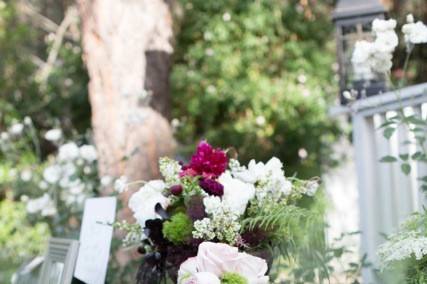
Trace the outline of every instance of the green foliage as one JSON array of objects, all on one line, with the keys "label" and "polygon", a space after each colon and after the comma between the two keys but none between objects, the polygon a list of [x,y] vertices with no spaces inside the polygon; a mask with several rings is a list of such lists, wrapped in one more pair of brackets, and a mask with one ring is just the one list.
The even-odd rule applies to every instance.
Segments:
[{"label": "green foliage", "polygon": [[[52,47],[53,40],[52,33],[48,33],[37,25],[30,24],[31,18],[21,15],[17,7],[17,1],[0,1],[0,52],[2,56],[0,63],[0,129],[5,124],[9,124],[15,119],[21,120],[26,116],[31,116],[38,129],[48,129],[60,124],[69,136],[76,128],[81,134],[89,127],[90,119],[90,108],[87,93],[88,77],[82,61],[80,44],[78,35],[69,37],[71,32],[68,32],[58,52],[58,56],[46,80],[41,80],[38,75],[46,60]],[[47,5],[46,12],[53,15],[62,15],[67,6]],[[49,145],[41,145],[44,152],[49,152]]]},{"label": "green foliage", "polygon": [[163,225],[163,233],[164,237],[175,244],[183,243],[190,238],[192,234],[193,226],[192,222],[186,214],[179,212],[172,216],[170,221],[166,221]]},{"label": "green foliage", "polygon": [[[307,5],[299,1],[248,1],[230,1],[180,0],[184,11],[176,43],[175,62],[172,74],[173,114],[179,121],[177,138],[183,145],[192,147],[194,142],[201,138],[206,138],[215,145],[226,147],[232,145],[238,149],[239,159],[244,162],[251,158],[262,161],[274,155],[285,161],[289,172],[299,171],[301,177],[318,175],[321,156],[330,150],[329,146],[337,134],[335,125],[327,118],[326,110],[332,103],[330,98],[334,98],[336,93],[332,65],[335,59],[332,38],[333,25],[330,20],[332,1],[308,1]],[[307,158],[299,158],[298,151],[302,148],[308,152]],[[327,164],[330,155],[324,155],[322,161]]]},{"label": "green foliage", "polygon": [[221,284],[246,284],[248,283],[246,279],[238,274],[236,273],[226,272],[228,273],[224,273],[221,278]]},{"label": "green foliage", "polygon": [[0,202],[0,248],[0,267],[2,267],[0,274],[0,283],[9,283],[11,274],[18,268],[21,263],[30,258],[40,254],[44,249],[46,242],[50,235],[48,225],[42,222],[33,225],[28,222],[24,204],[17,202],[13,202],[7,199]]}]

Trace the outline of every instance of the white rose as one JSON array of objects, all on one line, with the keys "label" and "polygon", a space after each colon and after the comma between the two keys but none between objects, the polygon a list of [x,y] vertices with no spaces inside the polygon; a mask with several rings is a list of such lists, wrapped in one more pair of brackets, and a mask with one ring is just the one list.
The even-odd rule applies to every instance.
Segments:
[{"label": "white rose", "polygon": [[130,197],[128,205],[133,212],[135,218],[142,227],[145,227],[145,221],[152,219],[159,219],[160,217],[155,211],[155,207],[158,202],[165,210],[171,201],[162,194],[162,192],[165,188],[165,183],[160,180],[154,180],[149,182],[142,187]]},{"label": "white rose", "polygon": [[222,197],[223,202],[234,212],[239,215],[243,214],[249,201],[254,198],[255,194],[255,188],[253,184],[246,183],[239,179],[232,177],[230,172],[226,171],[220,176],[218,180],[224,187],[224,193]]}]

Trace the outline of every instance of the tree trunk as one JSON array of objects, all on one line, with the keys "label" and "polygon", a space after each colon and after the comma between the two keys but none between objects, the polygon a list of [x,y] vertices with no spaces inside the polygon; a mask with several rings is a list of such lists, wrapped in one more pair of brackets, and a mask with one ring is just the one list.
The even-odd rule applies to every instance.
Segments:
[{"label": "tree trunk", "polygon": [[172,20],[170,3],[163,0],[78,0],[82,20],[83,54],[90,78],[89,93],[92,110],[92,122],[95,142],[99,153],[99,175],[117,177],[124,175],[131,181],[151,179],[159,175],[157,162],[159,157],[172,154],[174,147],[172,132],[168,121],[169,113],[169,76],[172,47]]}]

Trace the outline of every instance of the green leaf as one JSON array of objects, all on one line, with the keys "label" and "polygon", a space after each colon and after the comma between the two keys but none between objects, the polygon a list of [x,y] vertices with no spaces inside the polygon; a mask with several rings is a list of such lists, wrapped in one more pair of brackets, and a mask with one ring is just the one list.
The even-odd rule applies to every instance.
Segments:
[{"label": "green leaf", "polygon": [[386,139],[390,139],[394,132],[395,132],[396,128],[388,127],[384,129],[383,135]]},{"label": "green leaf", "polygon": [[399,156],[401,160],[406,161],[409,159],[409,154],[400,154]]},{"label": "green leaf", "polygon": [[380,162],[387,163],[396,162],[397,160],[397,158],[393,156],[385,156],[381,158],[380,161]]},{"label": "green leaf", "polygon": [[415,160],[422,160],[424,158],[425,154],[419,151],[418,151],[413,154],[412,155],[412,159]]},{"label": "green leaf", "polygon": [[404,174],[407,175],[410,173],[411,169],[411,168],[410,164],[406,163],[404,163],[401,165],[401,169]]}]

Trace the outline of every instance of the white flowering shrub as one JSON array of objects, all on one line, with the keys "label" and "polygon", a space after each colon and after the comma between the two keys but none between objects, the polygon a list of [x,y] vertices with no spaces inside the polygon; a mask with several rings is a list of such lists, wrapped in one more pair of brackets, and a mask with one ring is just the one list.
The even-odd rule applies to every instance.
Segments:
[{"label": "white flowering shrub", "polygon": [[[22,123],[18,122],[13,123],[8,129],[0,134],[1,155],[4,159],[4,165],[1,169],[3,177],[1,188],[15,199],[20,199],[26,206],[26,210],[30,220],[34,222],[43,221],[48,223],[54,235],[65,235],[70,234],[79,229],[82,210],[86,198],[96,196],[102,188],[97,169],[97,152],[95,146],[88,144],[78,144],[72,141],[65,141],[62,130],[58,128],[47,131],[44,135],[39,135],[34,127],[30,118],[26,118]],[[43,143],[49,145],[51,153],[44,159],[41,153],[41,147]],[[104,178],[103,183],[108,186],[111,182]],[[38,140],[40,136],[44,140]]]}]

